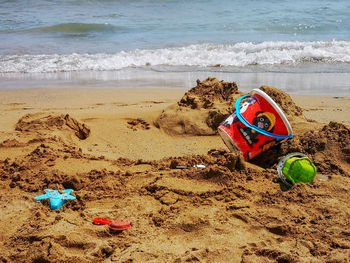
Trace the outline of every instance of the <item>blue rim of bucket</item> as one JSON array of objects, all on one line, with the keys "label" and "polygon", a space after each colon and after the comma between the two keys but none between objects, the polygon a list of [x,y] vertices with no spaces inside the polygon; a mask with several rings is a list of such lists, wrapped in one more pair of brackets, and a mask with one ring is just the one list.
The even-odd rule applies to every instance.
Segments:
[{"label": "blue rim of bucket", "polygon": [[249,123],[240,113],[240,105],[242,100],[249,97],[253,97],[250,95],[246,95],[241,97],[236,101],[235,105],[236,113],[237,118],[245,125],[250,128],[257,131],[262,134],[267,136],[275,138],[280,140],[284,139],[288,139],[293,137],[294,136],[293,134],[287,135],[280,135],[271,133],[257,127]]}]

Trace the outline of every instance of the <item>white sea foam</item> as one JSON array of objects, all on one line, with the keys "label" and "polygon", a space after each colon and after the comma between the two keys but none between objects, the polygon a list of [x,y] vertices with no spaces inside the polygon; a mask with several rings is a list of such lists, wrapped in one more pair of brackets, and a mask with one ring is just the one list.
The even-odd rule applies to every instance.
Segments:
[{"label": "white sea foam", "polygon": [[201,44],[175,48],[168,48],[149,50],[137,50],[112,54],[80,54],[58,55],[6,55],[0,56],[0,73],[17,72],[45,72],[76,71],[103,71],[116,70],[129,67],[140,67],[148,65],[187,66],[212,67],[212,66],[231,67],[244,67],[252,65],[295,65],[307,63],[350,63],[350,41],[334,41],[330,42],[263,42],[258,44],[245,42],[228,45]]}]

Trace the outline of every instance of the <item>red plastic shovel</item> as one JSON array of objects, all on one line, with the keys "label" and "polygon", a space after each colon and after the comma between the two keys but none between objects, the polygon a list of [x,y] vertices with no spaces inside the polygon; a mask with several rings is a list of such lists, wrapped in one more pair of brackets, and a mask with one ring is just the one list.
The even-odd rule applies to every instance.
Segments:
[{"label": "red plastic shovel", "polygon": [[110,225],[112,221],[110,220],[108,220],[104,218],[94,218],[93,223],[97,225]]},{"label": "red plastic shovel", "polygon": [[109,226],[112,231],[121,231],[131,228],[131,223],[129,222],[125,222],[121,220],[115,220],[111,222]]},{"label": "red plastic shovel", "polygon": [[94,224],[99,225],[109,225],[110,229],[110,230],[115,231],[122,231],[131,228],[131,226],[132,226],[130,222],[126,222],[121,220],[113,220],[113,221],[105,219],[106,218],[95,218],[93,221]]}]

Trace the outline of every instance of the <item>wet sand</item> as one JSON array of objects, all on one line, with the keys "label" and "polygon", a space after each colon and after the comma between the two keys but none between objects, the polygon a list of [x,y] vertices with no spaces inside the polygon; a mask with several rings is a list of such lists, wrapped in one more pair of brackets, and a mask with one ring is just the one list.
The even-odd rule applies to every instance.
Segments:
[{"label": "wet sand", "polygon": [[[350,257],[349,227],[350,207],[348,200],[350,185],[350,97],[328,96],[292,96],[290,104],[284,106],[296,136],[246,163],[238,152],[230,153],[212,127],[204,127],[208,112],[219,108],[222,114],[230,111],[230,103],[242,93],[230,94],[230,100],[222,100],[215,91],[210,100],[214,106],[193,108],[192,98],[198,99],[195,94],[183,89],[29,89],[0,91],[0,259],[4,262],[347,262]],[[298,184],[287,190],[277,179],[276,165],[285,154],[296,151],[306,153],[316,165],[318,173],[313,184]],[[43,194],[45,188],[58,189],[72,188],[77,199],[67,203],[58,211],[50,210],[48,202],[35,202],[34,197]],[[98,226],[91,223],[95,216],[130,221],[133,227],[120,233],[111,232],[107,226]],[[176,165],[191,166],[202,163],[207,168],[173,169]],[[183,124],[181,129],[174,126],[180,119]],[[213,127],[216,120],[210,119]],[[202,105],[200,99],[195,105]]]}]

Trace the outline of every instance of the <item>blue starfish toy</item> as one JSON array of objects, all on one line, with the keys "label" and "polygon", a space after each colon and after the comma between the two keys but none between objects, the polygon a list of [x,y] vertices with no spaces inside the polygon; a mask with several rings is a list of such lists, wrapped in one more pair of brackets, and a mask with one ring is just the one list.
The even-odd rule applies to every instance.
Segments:
[{"label": "blue starfish toy", "polygon": [[67,202],[67,200],[72,200],[76,199],[76,197],[71,195],[71,192],[75,191],[71,189],[66,189],[62,191],[62,195],[59,191],[51,189],[45,189],[46,194],[39,196],[35,197],[36,201],[39,201],[43,199],[50,199],[50,208],[53,210],[59,209],[61,208],[63,204]]}]

